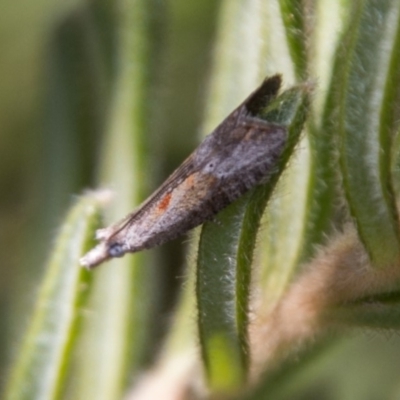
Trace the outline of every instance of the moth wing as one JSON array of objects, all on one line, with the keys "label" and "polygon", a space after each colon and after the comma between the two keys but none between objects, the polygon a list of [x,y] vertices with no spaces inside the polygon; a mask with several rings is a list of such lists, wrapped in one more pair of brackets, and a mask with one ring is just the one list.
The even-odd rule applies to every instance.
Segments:
[{"label": "moth wing", "polygon": [[101,240],[108,240],[113,236],[129,225],[135,222],[141,215],[147,211],[148,207],[156,201],[164,196],[167,192],[171,191],[196,170],[193,160],[194,152],[177,168],[157,190],[131,213],[126,216],[126,217],[110,227],[104,229],[100,229],[96,237]]},{"label": "moth wing", "polygon": [[[225,169],[228,175],[234,174],[238,166],[237,161],[241,158],[246,158],[245,153],[250,155],[249,162],[255,161],[255,147],[260,140],[253,138],[247,143],[241,143],[242,137],[246,137],[246,129],[255,128],[264,133],[270,130],[270,124],[249,116],[256,114],[269,103],[278,93],[281,83],[281,75],[275,75],[268,78],[252,93],[247,97],[245,101],[230,114],[199,146],[151,196],[127,217],[108,228],[99,230],[96,236],[100,240],[107,240],[142,216],[154,202],[163,197],[167,192],[171,191],[190,175],[198,171],[202,164],[207,163],[209,159],[216,159],[221,170]],[[230,153],[235,158],[230,160]],[[249,120],[254,120],[249,126]]]},{"label": "moth wing", "polygon": [[[238,176],[243,176],[252,171],[262,174],[273,167],[284,148],[287,141],[287,127],[252,118],[248,118],[238,125],[231,133],[233,139],[231,141],[227,140],[227,144],[220,155],[204,164],[203,169],[206,170],[208,165],[213,164],[213,170],[207,171],[219,178],[228,178]],[[242,140],[236,140],[237,137],[242,137]]]},{"label": "moth wing", "polygon": [[266,78],[258,88],[250,94],[242,104],[242,106],[245,105],[250,115],[256,116],[263,109],[276,97],[279,91],[282,82],[282,78],[280,74],[277,74],[270,77]]},{"label": "moth wing", "polygon": [[255,89],[225,120],[234,120],[236,124],[243,118],[250,116],[255,116],[265,109],[270,102],[275,99],[279,91],[282,82],[282,78],[280,74],[276,74],[276,75],[266,78],[257,89]]}]

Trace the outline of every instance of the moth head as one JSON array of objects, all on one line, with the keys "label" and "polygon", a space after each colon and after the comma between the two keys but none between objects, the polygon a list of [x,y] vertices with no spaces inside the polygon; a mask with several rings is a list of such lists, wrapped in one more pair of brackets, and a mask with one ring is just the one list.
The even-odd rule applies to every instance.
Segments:
[{"label": "moth head", "polygon": [[80,264],[86,268],[91,269],[95,267],[101,263],[111,258],[121,257],[127,252],[123,244],[119,242],[115,242],[111,243],[105,241],[100,243],[83,257],[80,260]]},{"label": "moth head", "polygon": [[118,242],[114,242],[114,243],[107,244],[107,250],[109,257],[113,258],[117,258],[121,257],[125,254],[126,250],[124,248],[123,244]]}]

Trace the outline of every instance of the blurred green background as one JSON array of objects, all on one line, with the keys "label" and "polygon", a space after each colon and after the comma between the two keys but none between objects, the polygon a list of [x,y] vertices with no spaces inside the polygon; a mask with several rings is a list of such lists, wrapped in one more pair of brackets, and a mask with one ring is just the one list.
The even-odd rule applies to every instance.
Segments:
[{"label": "blurred green background", "polygon": [[[85,189],[95,187],[99,173],[96,169],[100,155],[115,69],[115,2],[108,0],[67,2],[3,0],[0,16],[0,271],[0,384],[4,384],[10,362],[16,352],[29,321],[45,264],[60,222],[73,199]],[[150,74],[152,86],[149,102],[153,119],[149,124],[151,164],[146,174],[146,193],[150,193],[187,155],[197,145],[204,110],[220,1],[152,0],[154,11],[152,23],[156,46],[151,56],[158,60]],[[312,385],[300,398],[345,398],[378,399],[382,393],[398,392],[399,360],[399,338],[394,335],[360,332],[347,335],[347,339],[307,372]],[[155,251],[163,256],[162,283],[162,321],[157,328],[163,328],[174,303],[175,289],[181,282],[184,259],[181,244],[188,240],[184,237]]]},{"label": "blurred green background", "polygon": [[[67,2],[6,0],[2,4],[0,16],[0,245],[0,340],[0,376],[4,377],[8,363],[17,350],[21,338],[28,323],[45,263],[59,224],[75,195],[95,186],[97,172],[95,168],[108,110],[108,97],[113,81],[113,57],[115,34],[113,23],[113,2],[104,0],[96,1],[71,1]],[[159,2],[154,27],[159,38],[157,70],[152,73],[155,88],[152,98],[151,106],[157,119],[151,122],[154,141],[151,145],[155,160],[148,174],[148,191],[152,189],[172,171],[197,143],[208,72],[212,58],[212,45],[219,2],[214,0],[196,2],[175,1]],[[181,266],[176,260],[182,261],[179,243],[172,243],[161,251],[178,255],[166,265],[173,270],[165,275],[168,285],[176,285]],[[171,303],[166,289],[167,308]],[[95,37],[100,34],[101,44]]]}]

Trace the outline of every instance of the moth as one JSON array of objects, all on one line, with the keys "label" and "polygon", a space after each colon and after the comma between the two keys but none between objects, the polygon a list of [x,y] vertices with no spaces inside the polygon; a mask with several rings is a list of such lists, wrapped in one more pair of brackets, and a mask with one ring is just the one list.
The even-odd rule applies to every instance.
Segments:
[{"label": "moth", "polygon": [[111,258],[121,257],[128,252],[132,253],[157,246],[175,238],[208,220],[224,208],[257,185],[267,182],[274,170],[287,142],[288,133],[286,127],[262,119],[258,116],[277,95],[281,84],[281,75],[275,75],[268,78],[208,136],[198,147],[147,200],[134,211],[116,224],[96,231],[96,238],[100,243],[79,260],[82,265],[90,269]]}]

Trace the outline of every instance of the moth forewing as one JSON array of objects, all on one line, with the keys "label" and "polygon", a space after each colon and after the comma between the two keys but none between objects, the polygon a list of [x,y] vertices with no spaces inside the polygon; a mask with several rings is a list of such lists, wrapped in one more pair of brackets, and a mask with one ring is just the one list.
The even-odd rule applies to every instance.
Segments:
[{"label": "moth forewing", "polygon": [[229,150],[218,166],[218,173],[222,174],[227,177],[231,176],[235,177],[238,173],[249,174],[260,169],[266,173],[282,152],[287,140],[287,130],[285,127],[273,124],[269,124],[263,121],[250,121],[249,123],[245,123],[239,128],[245,132],[242,140]]},{"label": "moth forewing", "polygon": [[265,80],[261,86],[257,89],[217,127],[149,199],[144,202],[139,208],[115,225],[98,231],[96,238],[101,242],[81,259],[81,265],[91,268],[112,257],[119,257],[128,252],[134,252],[161,244],[175,238],[208,219],[253,187],[269,178],[284,148],[287,138],[287,131],[285,127],[262,120],[256,117],[277,95],[281,81],[279,74]]}]

